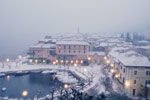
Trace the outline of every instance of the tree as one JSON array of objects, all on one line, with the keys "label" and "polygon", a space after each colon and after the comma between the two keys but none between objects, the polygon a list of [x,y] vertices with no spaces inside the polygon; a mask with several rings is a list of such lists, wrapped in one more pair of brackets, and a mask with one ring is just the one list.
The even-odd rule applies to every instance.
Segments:
[{"label": "tree", "polygon": [[128,95],[115,93],[111,93],[107,95],[107,99],[110,100],[133,100],[127,96]]}]

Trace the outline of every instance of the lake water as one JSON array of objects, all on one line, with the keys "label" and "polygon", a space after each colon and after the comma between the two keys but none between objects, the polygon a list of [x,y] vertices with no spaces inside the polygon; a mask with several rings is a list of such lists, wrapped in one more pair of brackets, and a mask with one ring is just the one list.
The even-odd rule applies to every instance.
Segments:
[{"label": "lake water", "polygon": [[42,91],[40,95],[41,96],[43,97],[44,96],[51,93],[49,92],[52,91],[53,87],[56,90],[60,88],[61,87],[63,87],[63,83],[59,82],[57,79],[53,80],[53,76],[49,74],[32,73],[30,74],[29,74],[21,76],[10,75],[10,79],[9,77],[1,77],[0,80],[0,88],[1,90],[4,86],[5,87],[8,89],[4,92],[0,91],[0,97],[8,96],[10,98],[23,98],[22,93],[22,91],[26,90],[27,92],[28,90],[28,96],[26,97],[33,98],[37,95],[37,91],[40,89]]}]

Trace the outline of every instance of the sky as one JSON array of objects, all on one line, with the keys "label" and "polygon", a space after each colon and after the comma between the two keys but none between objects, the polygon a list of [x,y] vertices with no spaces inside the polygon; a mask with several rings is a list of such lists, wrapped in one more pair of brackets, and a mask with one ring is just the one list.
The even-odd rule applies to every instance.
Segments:
[{"label": "sky", "polygon": [[0,0],[0,57],[11,55],[15,55],[20,54],[27,51],[28,47],[34,43],[39,39],[43,38],[46,34],[64,33],[68,32],[72,33],[76,32],[78,27],[80,27],[80,32],[86,32],[90,33],[95,32],[133,32],[144,31],[149,28],[147,26],[150,21],[150,17],[149,13],[150,7],[150,0]]}]

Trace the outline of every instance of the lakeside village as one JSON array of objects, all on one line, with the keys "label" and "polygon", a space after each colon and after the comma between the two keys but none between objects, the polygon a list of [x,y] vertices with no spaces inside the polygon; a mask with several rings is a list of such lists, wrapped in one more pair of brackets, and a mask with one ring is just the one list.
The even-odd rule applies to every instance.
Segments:
[{"label": "lakeside village", "polygon": [[[43,73],[49,73],[53,72],[58,73],[52,78],[58,78],[58,80],[64,83],[64,88],[68,88],[72,86],[76,87],[77,90],[78,88],[76,83],[79,81],[66,73],[60,72],[57,70],[64,70],[69,71],[73,73],[80,78],[84,85],[80,91],[89,93],[90,92],[94,94],[105,93],[107,94],[112,93],[116,93],[125,94],[129,97],[133,99],[137,99],[141,98],[150,99],[150,43],[146,37],[139,36],[138,34],[125,33],[123,34],[118,34],[115,36],[95,34],[80,34],[72,35],[73,34],[67,35],[57,35],[47,36],[43,39],[40,40],[36,43],[29,47],[28,55],[24,57],[20,56],[16,60],[12,61],[9,59],[0,63],[0,73],[1,77],[6,75],[7,73],[11,73],[15,72],[17,74],[28,71],[40,71]],[[28,92],[24,91],[22,96],[27,96]],[[7,79],[11,78],[7,74]]]}]

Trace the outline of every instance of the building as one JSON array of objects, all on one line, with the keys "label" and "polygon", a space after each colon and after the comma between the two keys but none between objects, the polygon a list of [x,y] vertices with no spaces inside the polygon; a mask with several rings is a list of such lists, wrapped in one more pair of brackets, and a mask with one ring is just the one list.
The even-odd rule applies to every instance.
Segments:
[{"label": "building", "polygon": [[87,60],[88,57],[89,45],[87,42],[81,41],[58,41],[56,44],[56,49],[57,59],[62,60]]},{"label": "building", "polygon": [[148,98],[150,98],[150,62],[147,57],[140,55],[142,54],[135,53],[137,52],[127,50],[127,48],[121,49],[113,48],[115,49],[112,49],[108,56],[108,57],[114,65],[111,69],[114,74],[114,75],[118,80],[120,84],[122,84],[123,89],[124,87],[125,92],[129,94],[129,95],[134,97],[138,96],[142,96]]}]

